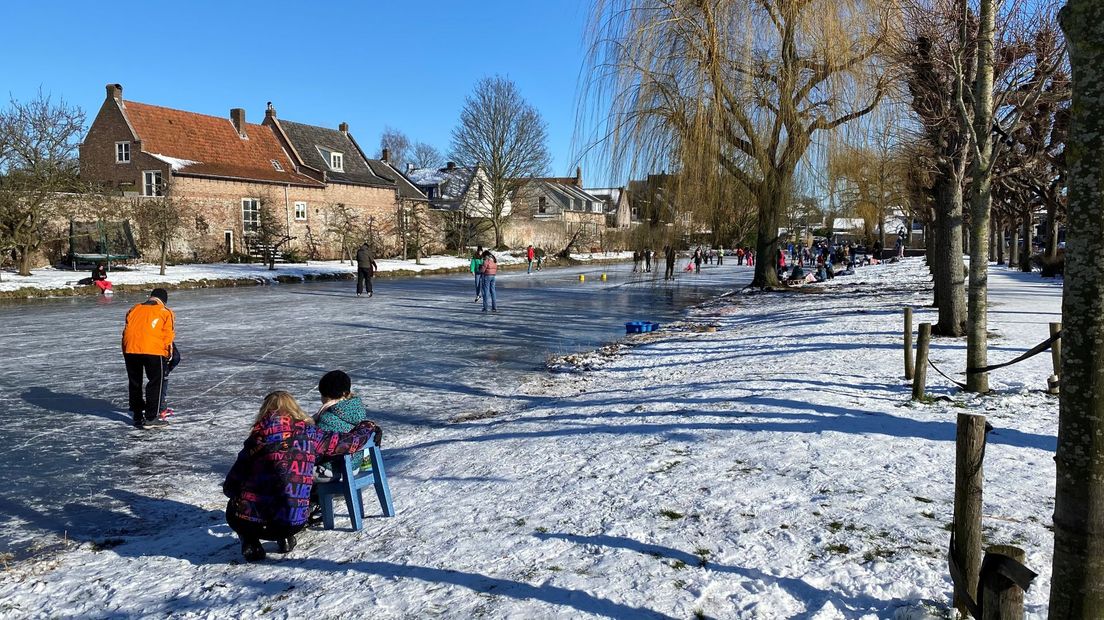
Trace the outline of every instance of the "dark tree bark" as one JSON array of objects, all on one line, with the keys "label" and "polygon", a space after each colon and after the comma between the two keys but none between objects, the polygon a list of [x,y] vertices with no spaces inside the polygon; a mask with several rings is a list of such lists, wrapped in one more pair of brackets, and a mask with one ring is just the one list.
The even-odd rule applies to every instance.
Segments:
[{"label": "dark tree bark", "polygon": [[1056,492],[1054,518],[1054,550],[1049,614],[1051,618],[1104,618],[1104,441],[1104,314],[1104,216],[1104,112],[1104,4],[1097,0],[1069,0],[1058,18],[1068,40],[1073,90],[1070,127],[1066,151],[1069,174],[1068,195],[1068,228],[1064,287],[1060,411],[1056,465]]}]

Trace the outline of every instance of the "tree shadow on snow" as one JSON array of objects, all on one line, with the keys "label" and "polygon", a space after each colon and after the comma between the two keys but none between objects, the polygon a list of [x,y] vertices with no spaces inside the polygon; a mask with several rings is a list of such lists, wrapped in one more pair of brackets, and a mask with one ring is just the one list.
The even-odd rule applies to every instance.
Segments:
[{"label": "tree shadow on snow", "polygon": [[476,573],[429,567],[397,564],[388,562],[339,562],[322,559],[306,559],[296,562],[300,568],[338,573],[352,571],[375,575],[388,580],[397,579],[415,579],[431,583],[455,585],[480,593],[525,600],[530,599],[571,608],[580,612],[613,618],[672,618],[659,612],[616,602],[578,590],[543,584],[538,586]]},{"label": "tree shadow on snow", "polygon": [[640,542],[629,538],[604,535],[586,536],[562,533],[538,533],[532,534],[540,540],[562,540],[581,545],[593,545],[627,550],[655,557],[663,557],[681,561],[688,566],[699,566],[706,570],[737,575],[748,580],[777,585],[796,599],[805,602],[807,612],[813,612],[828,602],[845,606],[852,612],[883,612],[909,603],[904,599],[880,599],[868,596],[848,596],[839,591],[832,591],[816,587],[799,578],[774,576],[757,569],[719,564],[712,561],[703,561],[700,556],[673,548]]}]

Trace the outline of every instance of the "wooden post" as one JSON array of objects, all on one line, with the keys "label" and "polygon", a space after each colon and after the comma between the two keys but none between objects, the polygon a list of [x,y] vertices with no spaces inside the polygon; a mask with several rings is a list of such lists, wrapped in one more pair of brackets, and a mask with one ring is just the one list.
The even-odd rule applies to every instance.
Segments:
[{"label": "wooden post", "polygon": [[[1053,374],[1048,380],[1048,393],[1053,394],[1058,394],[1060,389],[1061,369],[1061,339],[1059,338],[1052,343],[1051,348]],[[1049,323],[1050,336],[1053,336],[1061,331],[1062,327],[1062,323]]]},{"label": "wooden post", "polygon": [[[984,604],[982,611],[982,620],[1021,620],[1024,616],[1023,602],[1024,598],[1024,591],[1015,583],[1002,575],[996,574],[991,574],[985,583],[980,584],[984,592],[983,596]],[[1025,560],[1025,552],[1017,547],[1005,545],[999,545],[988,547],[987,553],[1007,556],[1022,564]]]},{"label": "wooden post", "polygon": [[931,334],[931,323],[920,323],[919,329],[916,353],[912,395],[912,400],[920,400],[924,398],[926,386],[926,368],[927,368]]},{"label": "wooden post", "polygon": [[912,317],[913,311],[911,307],[904,308],[904,350],[905,378],[909,380],[913,379],[914,373],[914,367],[912,332]]},{"label": "wooden post", "polygon": [[[978,582],[982,558],[981,518],[982,512],[983,468],[982,460],[984,451],[986,418],[982,415],[963,413],[957,416],[954,504],[954,534],[957,553],[954,559],[961,569],[966,582],[960,586],[965,588],[971,597],[976,600],[978,592]],[[956,597],[953,605],[965,614],[966,607],[965,602]]]}]

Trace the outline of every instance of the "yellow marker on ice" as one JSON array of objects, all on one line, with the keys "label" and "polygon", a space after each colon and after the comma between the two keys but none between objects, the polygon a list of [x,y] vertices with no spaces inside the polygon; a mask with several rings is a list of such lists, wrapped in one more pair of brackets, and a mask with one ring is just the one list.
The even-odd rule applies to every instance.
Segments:
[{"label": "yellow marker on ice", "polygon": [[607,279],[607,275],[604,273],[601,274],[601,279],[602,281],[606,281]]},{"label": "yellow marker on ice", "polygon": [[580,274],[579,276],[579,280],[580,282],[584,282],[585,280],[585,276],[584,274]]}]

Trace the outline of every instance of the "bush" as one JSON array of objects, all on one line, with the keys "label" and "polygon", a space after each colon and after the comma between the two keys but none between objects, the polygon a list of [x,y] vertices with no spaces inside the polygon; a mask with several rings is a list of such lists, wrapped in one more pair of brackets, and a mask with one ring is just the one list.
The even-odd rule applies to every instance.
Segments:
[{"label": "bush", "polygon": [[295,248],[292,248],[282,252],[284,261],[288,263],[304,263],[308,261],[299,250]]},{"label": "bush", "polygon": [[253,257],[247,254],[239,253],[235,252],[228,257],[226,262],[230,263],[239,264],[248,264],[253,262]]}]

